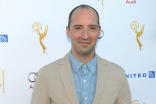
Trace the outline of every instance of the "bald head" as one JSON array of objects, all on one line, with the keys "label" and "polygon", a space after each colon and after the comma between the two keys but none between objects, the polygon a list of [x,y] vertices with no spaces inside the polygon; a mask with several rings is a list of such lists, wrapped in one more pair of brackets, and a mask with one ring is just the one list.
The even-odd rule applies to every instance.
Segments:
[{"label": "bald head", "polygon": [[[83,10],[84,11],[84,9],[87,9],[92,12],[92,14],[94,15],[95,18],[96,18],[99,27],[100,26],[100,23],[99,23],[99,15],[98,12],[92,7],[88,5],[80,5],[74,8],[74,9],[70,12],[70,14],[69,14],[68,27],[70,29],[71,22],[73,21],[73,18],[75,17],[75,14],[78,14],[78,13],[80,10]],[[73,15],[74,15],[74,16]],[[77,16],[78,16],[78,15]]]}]

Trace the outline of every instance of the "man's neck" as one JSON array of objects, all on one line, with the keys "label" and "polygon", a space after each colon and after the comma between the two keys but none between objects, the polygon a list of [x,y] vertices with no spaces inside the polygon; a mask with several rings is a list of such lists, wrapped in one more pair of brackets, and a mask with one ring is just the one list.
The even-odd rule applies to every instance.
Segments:
[{"label": "man's neck", "polygon": [[94,57],[95,55],[95,51],[91,52],[92,53],[85,55],[87,54],[79,54],[73,51],[71,51],[72,54],[75,58],[83,63],[87,63],[91,61]]}]

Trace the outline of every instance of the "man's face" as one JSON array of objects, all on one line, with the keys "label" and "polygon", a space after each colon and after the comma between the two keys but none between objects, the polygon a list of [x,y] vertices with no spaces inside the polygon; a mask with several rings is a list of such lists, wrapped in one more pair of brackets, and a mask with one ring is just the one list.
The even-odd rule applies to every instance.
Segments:
[{"label": "man's face", "polygon": [[67,34],[70,39],[71,37],[72,47],[72,52],[76,52],[77,54],[86,55],[90,54],[91,53],[95,52],[95,47],[97,40],[98,36],[99,37],[101,29],[98,25],[98,19],[97,15],[95,11],[91,9],[83,9],[80,8],[76,9],[73,13],[71,19],[70,28],[69,30],[68,25],[66,28]]}]

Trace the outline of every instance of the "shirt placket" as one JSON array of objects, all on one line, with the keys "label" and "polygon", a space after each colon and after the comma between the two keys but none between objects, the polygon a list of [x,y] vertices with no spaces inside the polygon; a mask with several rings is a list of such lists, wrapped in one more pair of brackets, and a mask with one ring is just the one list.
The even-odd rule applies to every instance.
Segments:
[{"label": "shirt placket", "polygon": [[81,104],[88,104],[88,99],[89,101],[88,95],[88,91],[90,83],[90,79],[91,75],[90,76],[91,72],[90,74],[89,69],[86,68],[88,67],[84,64],[82,67],[82,70],[89,70],[85,72],[87,73],[86,74],[82,74],[81,72]]}]

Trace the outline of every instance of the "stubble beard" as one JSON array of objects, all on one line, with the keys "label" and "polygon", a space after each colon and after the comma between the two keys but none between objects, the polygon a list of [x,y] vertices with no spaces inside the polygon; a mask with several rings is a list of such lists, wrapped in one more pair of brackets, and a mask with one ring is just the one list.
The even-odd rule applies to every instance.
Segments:
[{"label": "stubble beard", "polygon": [[86,56],[90,55],[94,50],[95,52],[95,45],[93,44],[88,45],[90,46],[81,46],[81,45],[77,43],[78,44],[72,44],[72,47],[77,54],[82,56]]}]

